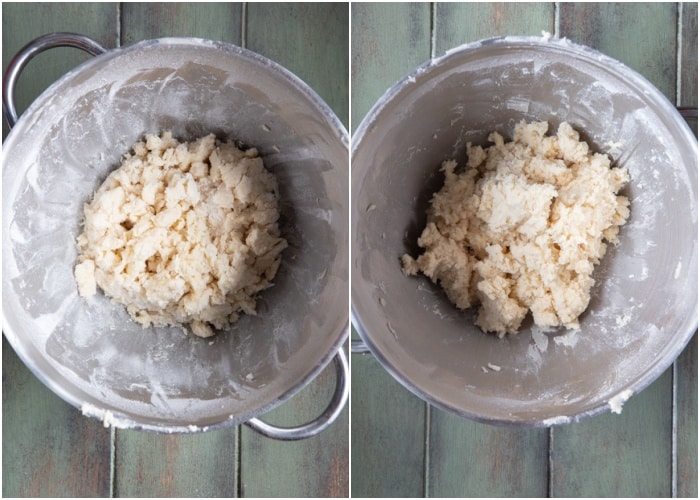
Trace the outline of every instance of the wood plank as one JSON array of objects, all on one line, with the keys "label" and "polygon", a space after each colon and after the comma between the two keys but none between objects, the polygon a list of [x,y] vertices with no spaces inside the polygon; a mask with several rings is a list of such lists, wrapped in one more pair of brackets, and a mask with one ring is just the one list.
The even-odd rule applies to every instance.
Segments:
[{"label": "wood plank", "polygon": [[348,22],[348,3],[309,3],[249,3],[247,9],[246,47],[273,60],[292,72],[314,89],[336,114],[342,123],[347,127],[349,107],[348,82],[349,69],[348,58],[349,31]]},{"label": "wood plank", "polygon": [[[679,84],[680,82],[679,97],[679,106],[693,107],[697,108],[698,104],[698,3],[680,3],[682,39],[680,59],[681,61]],[[697,137],[698,132],[698,119],[687,120]]]},{"label": "wood plank", "polygon": [[[677,411],[676,428],[677,439],[676,446],[676,493],[678,497],[698,498],[698,336],[697,331],[694,337],[676,362],[675,378],[676,384],[676,407]],[[697,84],[698,66],[698,3],[682,3],[681,8],[681,22],[682,38],[681,42],[679,105],[698,107],[698,88]],[[696,135],[698,131],[698,119],[689,122]]]},{"label": "wood plank", "polygon": [[447,50],[465,43],[496,36],[515,35],[541,35],[542,31],[554,33],[554,3],[536,3],[522,2],[515,3],[485,2],[483,3],[438,3],[436,8],[435,31],[435,53],[439,55]]},{"label": "wood plank", "polygon": [[547,497],[548,449],[548,430],[498,427],[474,422],[431,407],[430,422],[428,496],[441,498],[449,497]]},{"label": "wood plank", "polygon": [[[117,3],[3,3],[2,8],[3,23],[2,44],[3,75],[12,57],[26,44],[44,34],[63,31],[80,33],[89,36],[107,48],[115,47],[117,43],[118,10]],[[47,87],[73,68],[91,57],[78,49],[68,48],[56,48],[36,56],[27,66],[19,78],[15,95],[16,109],[20,115]],[[9,131],[3,119],[3,140]]]},{"label": "wood plank", "polygon": [[351,407],[352,411],[351,434],[351,476],[352,480],[351,493],[352,497],[423,497],[425,492],[424,475],[425,420],[428,405],[408,391],[389,375],[371,354],[353,354],[352,361]]},{"label": "wood plank", "polygon": [[239,45],[242,43],[242,3],[207,3],[203,2],[193,3],[135,3],[127,2],[122,4],[122,29],[121,38],[122,45],[131,44],[144,39],[164,37],[195,37],[227,42]]},{"label": "wood plank", "polygon": [[669,387],[672,381],[671,369],[645,390],[625,403],[620,415],[609,413],[590,418],[579,423],[552,429],[552,497],[666,497],[671,495],[671,417],[672,397]]},{"label": "wood plank", "polygon": [[676,80],[676,63],[677,5],[673,3],[564,3],[560,3],[560,35],[599,50],[612,57],[621,61],[643,75],[673,102],[675,102]]},{"label": "wood plank", "polygon": [[[277,441],[261,435],[244,425],[241,435],[241,497],[280,497],[284,498],[307,497],[349,497],[349,410],[348,405],[331,426],[313,437],[297,441]],[[264,422],[283,427],[302,425],[313,420],[323,412],[331,400],[336,385],[336,372],[334,363],[330,363],[310,384],[281,406],[261,417]]]},{"label": "wood plank", "polygon": [[[468,496],[481,497],[522,496],[530,497],[547,496],[548,431],[544,429],[525,429],[496,427],[469,421],[437,409],[431,408],[428,472],[429,496],[440,497]],[[436,55],[464,43],[494,36],[512,34],[531,34],[540,35],[542,31],[554,32],[554,5],[545,3],[438,3],[435,18],[435,49]]]},{"label": "wood plank", "polygon": [[351,92],[352,96],[351,127],[353,131],[358,127],[361,121],[378,99],[396,82],[416,67],[430,58],[430,3],[352,3]]},{"label": "wood plank", "polygon": [[191,435],[167,435],[121,430],[116,431],[114,493],[117,497],[236,497],[238,489],[236,468],[238,441],[236,429],[232,428]]},{"label": "wood plank", "polygon": [[99,497],[108,496],[110,492],[110,430],[104,428],[101,422],[83,417],[78,410],[67,404],[42,384],[26,367],[3,336],[2,347],[2,368],[3,380],[2,403],[2,497]]},{"label": "wood plank", "polygon": [[675,373],[677,390],[676,395],[677,422],[676,427],[676,493],[678,497],[698,498],[698,358],[698,336],[697,331],[689,344],[676,362],[676,369]]}]

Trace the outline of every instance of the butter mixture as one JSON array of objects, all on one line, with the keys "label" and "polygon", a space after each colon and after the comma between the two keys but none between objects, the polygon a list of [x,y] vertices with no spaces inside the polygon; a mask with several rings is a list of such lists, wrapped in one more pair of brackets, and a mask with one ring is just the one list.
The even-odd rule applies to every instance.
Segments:
[{"label": "butter mixture", "polygon": [[538,326],[578,328],[578,319],[589,304],[593,269],[605,254],[608,243],[617,244],[619,227],[629,218],[629,199],[618,194],[630,178],[625,168],[612,168],[607,156],[592,152],[568,123],[561,123],[555,136],[547,136],[548,122],[523,123],[516,124],[512,142],[507,142],[495,131],[489,135],[490,148],[467,145],[468,161],[463,171],[458,172],[456,160],[445,161],[441,168],[445,176],[444,187],[432,197],[426,226],[417,242],[425,252],[416,259],[408,255],[402,256],[403,271],[408,275],[422,273],[441,285],[450,300],[461,310],[479,305],[476,323],[482,330],[503,336],[507,333],[516,333],[529,312]]},{"label": "butter mixture", "polygon": [[97,286],[114,301],[125,305],[131,317],[143,326],[188,326],[195,335],[205,337],[213,335],[216,329],[226,329],[238,319],[240,313],[255,314],[256,295],[271,284],[280,264],[281,253],[288,243],[280,236],[277,222],[279,217],[276,179],[264,166],[255,149],[241,150],[232,142],[222,143],[212,134],[189,143],[180,143],[167,131],[160,136],[150,135],[133,146],[133,153],[125,155],[120,168],[111,173],[95,193],[92,201],[84,205],[84,232],[78,236],[79,255],[75,275],[80,295],[86,297],[96,294]]}]

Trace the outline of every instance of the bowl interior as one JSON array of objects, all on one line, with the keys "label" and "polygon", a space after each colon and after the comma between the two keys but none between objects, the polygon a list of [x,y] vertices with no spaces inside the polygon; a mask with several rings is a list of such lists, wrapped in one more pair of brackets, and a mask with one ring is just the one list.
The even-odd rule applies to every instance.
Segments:
[{"label": "bowl interior", "polygon": [[[482,421],[539,425],[564,422],[603,410],[616,395],[640,391],[670,365],[691,336],[697,324],[697,150],[695,138],[667,100],[645,80],[621,64],[591,50],[565,42],[512,37],[470,45],[425,64],[390,90],[360,125],[352,152],[352,274],[353,323],[384,367],[413,392],[439,407]],[[418,255],[417,239],[425,224],[430,197],[443,184],[439,164],[447,158],[466,159],[466,142],[485,145],[488,133],[495,130],[510,138],[515,124],[522,119],[548,121],[553,133],[561,121],[568,121],[596,151],[607,153],[632,174],[624,193],[631,198],[631,217],[621,230],[619,247],[611,247],[594,275],[596,281],[590,306],[581,319],[581,331],[544,331],[526,323],[519,335],[502,338],[485,334],[473,325],[473,311],[459,312],[425,276],[407,278],[402,274],[399,259],[402,254]],[[488,363],[502,368],[498,372],[488,368]]]},{"label": "bowl interior", "polygon": [[[346,132],[326,105],[295,76],[260,56],[232,46],[196,40],[165,40],[145,42],[96,57],[58,81],[30,107],[6,140],[3,164],[3,307],[5,334],[29,367],[58,394],[77,406],[108,411],[124,425],[169,430],[244,421],[271,408],[297,391],[331,359],[347,333],[347,261],[348,160]],[[258,149],[267,168],[277,176],[280,192],[281,231],[289,244],[273,286],[260,295],[256,316],[244,316],[230,331],[207,340],[186,335],[178,328],[142,328],[129,319],[125,309],[100,294],[87,301],[80,298],[72,275],[83,204],[142,134],[170,129],[176,137],[187,141],[214,131],[220,139],[233,139]]]}]

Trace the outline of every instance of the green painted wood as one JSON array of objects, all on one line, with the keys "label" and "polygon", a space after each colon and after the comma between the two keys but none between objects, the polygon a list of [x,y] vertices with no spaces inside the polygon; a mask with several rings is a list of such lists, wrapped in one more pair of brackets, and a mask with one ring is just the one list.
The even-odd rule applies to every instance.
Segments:
[{"label": "green painted wood", "polygon": [[[107,48],[116,46],[118,16],[117,3],[2,3],[3,28],[2,33],[2,45],[3,75],[12,57],[25,45],[37,37],[48,33],[64,31],[80,33],[89,36]],[[20,115],[46,88],[74,67],[91,57],[77,49],[67,48],[55,48],[37,56],[28,64],[18,81],[16,92],[16,107]],[[9,131],[3,119],[3,140]]]},{"label": "green painted wood", "polygon": [[[241,497],[279,497],[284,498],[307,497],[349,497],[349,410],[347,406],[330,427],[313,437],[303,440],[289,442],[271,440],[244,426],[241,435]],[[265,422],[282,427],[302,425],[317,418],[329,404],[336,386],[336,370],[332,362],[308,385],[284,404],[260,418]]]},{"label": "green painted wood", "polygon": [[431,407],[430,427],[428,497],[543,497],[547,495],[548,453],[548,429],[527,429],[499,427],[473,422]]},{"label": "green painted wood", "polygon": [[351,86],[352,103],[351,120],[351,127],[354,131],[367,113],[375,103],[391,86],[417,66],[430,58],[430,3],[351,3],[352,12]]},{"label": "green painted wood", "polygon": [[573,425],[554,428],[552,435],[552,496],[562,497],[669,497],[672,490],[671,471],[672,437],[671,418],[672,394],[668,389],[672,381],[672,373],[670,368],[664,375],[641,393],[632,397],[623,407],[621,414],[603,414]]},{"label": "green painted wood", "polygon": [[677,435],[676,466],[676,492],[678,497],[698,498],[698,342],[697,331],[689,344],[676,362],[676,400],[677,416],[676,431]]},{"label": "green painted wood", "polygon": [[2,493],[3,497],[93,497],[108,496],[110,489],[110,431],[102,426],[101,422],[83,417],[78,410],[70,406],[49,390],[28,370],[3,337],[2,348]]},{"label": "green painted wood", "polygon": [[349,69],[348,59],[349,31],[349,15],[347,3],[260,3],[255,2],[247,4],[246,47],[262,54],[280,64],[298,76],[320,95],[335,113],[347,128],[349,107],[348,81]]},{"label": "green painted wood", "polygon": [[351,493],[352,497],[423,497],[425,492],[424,476],[425,466],[425,424],[428,405],[404,388],[383,369],[371,354],[354,354],[352,360],[351,409],[352,413],[351,432],[351,476],[352,480]]},{"label": "green painted wood", "polygon": [[682,106],[692,106],[697,107],[698,103],[698,3],[684,3],[680,6],[681,12],[681,28],[682,32],[681,55],[682,66],[680,73],[680,95],[679,104]]},{"label": "green painted wood", "polygon": [[[433,408],[431,412],[428,464],[428,492],[430,497],[452,497],[547,496],[548,449],[548,430],[512,429],[475,423]],[[439,54],[451,48],[470,41],[502,35],[540,35],[542,31],[554,32],[554,5],[544,3],[438,3],[435,14],[435,53]]]},{"label": "green painted wood", "polygon": [[125,2],[121,7],[122,28],[121,37],[122,45],[132,44],[143,39],[165,37],[195,37],[227,42],[239,45],[242,43],[242,12],[243,8],[241,3],[206,3],[202,2],[192,3],[137,3]]},{"label": "green painted wood", "polygon": [[501,3],[485,2],[483,3],[437,3],[435,19],[435,53],[439,55],[449,49],[465,43],[496,36],[515,35],[541,35],[542,31],[554,33],[554,3],[531,3],[527,2],[511,3]]},{"label": "green painted wood", "polygon": [[114,493],[116,497],[237,497],[237,434],[233,428],[192,435],[166,435],[120,430],[116,430]]},{"label": "green painted wood", "polygon": [[[680,7],[682,37],[681,50],[681,56],[682,66],[680,70],[679,106],[698,107],[698,3],[683,3]],[[698,120],[696,118],[688,121],[696,136],[698,135]]]},{"label": "green painted wood", "polygon": [[[697,332],[676,363],[676,372],[677,444],[676,458],[677,464],[677,497],[698,498],[698,337]],[[679,105],[697,107],[698,103],[698,87],[697,83],[698,67],[698,3],[685,3],[680,7],[682,36],[681,45],[681,58],[679,100]],[[697,137],[698,129],[698,120],[689,121]]]},{"label": "green painted wood", "polygon": [[561,2],[560,7],[560,35],[599,50],[610,56],[623,62],[646,77],[673,102],[675,102],[676,86],[676,69],[677,5],[673,3],[600,3],[590,4]]}]

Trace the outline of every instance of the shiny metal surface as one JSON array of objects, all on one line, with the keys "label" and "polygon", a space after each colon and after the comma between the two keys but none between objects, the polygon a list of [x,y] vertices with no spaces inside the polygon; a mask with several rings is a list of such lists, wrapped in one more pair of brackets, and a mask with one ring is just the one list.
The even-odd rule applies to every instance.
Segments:
[{"label": "shiny metal surface", "polygon": [[[697,328],[697,141],[672,104],[644,78],[617,61],[588,48],[545,36],[496,38],[462,46],[422,65],[385,93],[358,128],[352,146],[352,320],[357,331],[384,368],[413,393],[436,406],[462,416],[489,423],[546,426],[567,423],[608,410],[618,411],[628,398],[645,388],[673,362]],[[460,312],[448,301],[440,289],[423,276],[411,278],[402,275],[399,259],[403,253],[418,254],[416,240],[424,226],[430,196],[443,184],[438,166],[449,157],[464,163],[466,142],[485,145],[487,134],[495,129],[507,137],[520,119],[548,121],[554,130],[561,121],[568,121],[596,151],[607,153],[630,171],[632,180],[624,193],[631,198],[631,218],[621,231],[621,245],[610,248],[594,275],[597,281],[589,308],[581,318],[581,331],[542,331],[526,323],[518,335],[499,339],[474,327],[472,312]]]},{"label": "shiny metal surface", "polygon": [[347,382],[348,376],[348,361],[344,352],[341,348],[333,359],[337,373],[336,389],[329,405],[317,418],[306,424],[295,427],[280,427],[264,422],[257,418],[252,418],[244,423],[261,434],[274,439],[289,441],[303,439],[319,434],[335,421],[346,404],[349,394]]},{"label": "shiny metal surface", "polygon": [[74,47],[87,52],[92,55],[98,55],[104,53],[106,49],[91,39],[82,35],[70,33],[51,33],[38,38],[32,41],[20,50],[10,63],[3,79],[3,113],[9,127],[13,127],[18,119],[14,99],[14,90],[22,70],[31,59],[43,51],[56,47]]},{"label": "shiny metal surface", "polygon": [[[56,82],[29,107],[5,140],[3,162],[3,330],[10,343],[30,369],[59,396],[107,425],[163,432],[196,432],[241,423],[268,411],[296,393],[334,357],[347,337],[348,213],[348,133],[321,99],[295,76],[268,59],[232,45],[196,39],[158,39],[110,51],[83,64]],[[260,294],[257,316],[244,316],[232,330],[210,339],[194,338],[175,328],[143,329],[129,319],[124,309],[100,295],[87,301],[78,297],[72,273],[76,255],[75,243],[84,203],[129,148],[143,133],[170,130],[179,138],[192,139],[210,132],[258,148],[267,168],[277,175],[280,191],[281,231],[289,243],[273,287]]]}]

